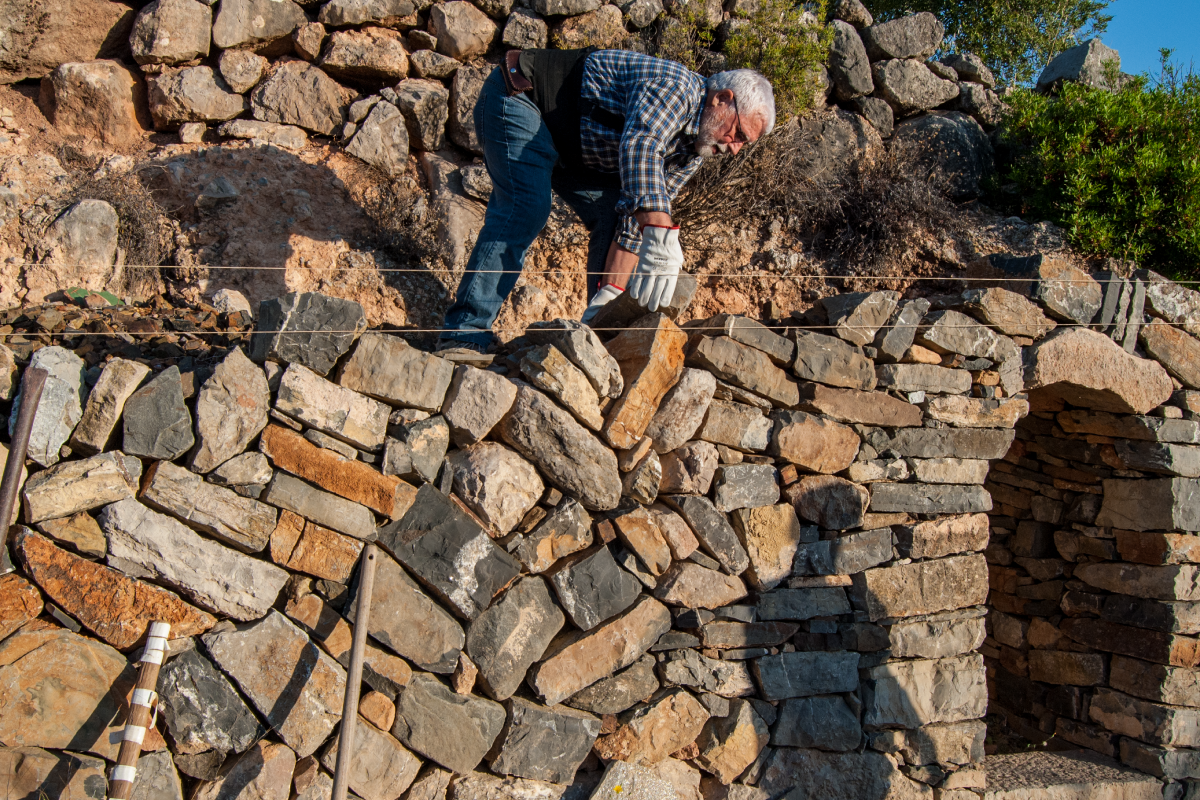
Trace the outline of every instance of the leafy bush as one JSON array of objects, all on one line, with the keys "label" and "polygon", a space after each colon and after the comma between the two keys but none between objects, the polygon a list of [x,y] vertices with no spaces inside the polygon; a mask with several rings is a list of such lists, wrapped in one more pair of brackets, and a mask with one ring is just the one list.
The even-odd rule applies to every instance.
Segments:
[{"label": "leafy bush", "polygon": [[1166,51],[1161,78],[1137,77],[1115,94],[1077,84],[1065,84],[1058,96],[1045,96],[1021,89],[1006,100],[1011,107],[1002,130],[1002,153],[1008,151],[994,188],[994,200],[1018,213],[1049,219],[1066,229],[1073,244],[1085,252],[1139,261],[1143,266],[1181,276],[1200,277],[1200,76],[1168,67]]},{"label": "leafy bush", "polygon": [[821,24],[826,19],[828,0],[803,5],[787,0],[758,0],[749,15],[724,44],[724,52],[727,58],[727,68],[753,68],[764,74],[772,82],[779,119],[783,120],[792,115],[800,115],[812,108],[818,95],[824,91],[817,79],[819,68],[826,62],[832,38],[832,29]]},{"label": "leafy bush", "polygon": [[971,52],[981,57],[1002,84],[1014,86],[1031,84],[1055,55],[1085,40],[1105,32],[1112,17],[1103,13],[1112,0],[869,0],[868,5],[878,21],[885,21],[916,12],[927,11],[936,14],[946,27],[946,36],[942,49],[944,53]]}]

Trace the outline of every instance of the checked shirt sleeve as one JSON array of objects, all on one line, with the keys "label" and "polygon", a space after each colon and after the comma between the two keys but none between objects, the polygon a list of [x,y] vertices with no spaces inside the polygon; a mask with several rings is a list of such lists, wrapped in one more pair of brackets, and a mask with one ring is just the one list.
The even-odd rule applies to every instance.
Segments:
[{"label": "checked shirt sleeve", "polygon": [[676,134],[697,111],[687,99],[687,86],[671,81],[661,80],[646,84],[638,90],[627,116],[620,147],[620,169],[622,192],[616,209],[621,218],[617,240],[620,245],[634,251],[640,244],[640,231],[633,215],[636,210],[656,211],[670,213],[672,200],[695,169],[669,169],[666,164],[667,150]]}]

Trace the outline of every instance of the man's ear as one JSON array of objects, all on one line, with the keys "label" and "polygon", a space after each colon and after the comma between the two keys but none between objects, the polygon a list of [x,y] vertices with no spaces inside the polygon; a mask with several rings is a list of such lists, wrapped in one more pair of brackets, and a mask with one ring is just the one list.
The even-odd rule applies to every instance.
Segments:
[{"label": "man's ear", "polygon": [[734,98],[734,92],[730,89],[726,88],[711,93],[709,97],[708,105],[715,108],[721,106],[732,105]]}]

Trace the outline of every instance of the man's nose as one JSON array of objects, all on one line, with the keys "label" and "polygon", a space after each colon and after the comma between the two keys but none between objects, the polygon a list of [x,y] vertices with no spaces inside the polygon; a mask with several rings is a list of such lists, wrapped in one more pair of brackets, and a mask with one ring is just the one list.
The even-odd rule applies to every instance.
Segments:
[{"label": "man's nose", "polygon": [[743,145],[743,143],[739,142],[730,142],[728,145],[730,152],[735,155],[739,152]]}]

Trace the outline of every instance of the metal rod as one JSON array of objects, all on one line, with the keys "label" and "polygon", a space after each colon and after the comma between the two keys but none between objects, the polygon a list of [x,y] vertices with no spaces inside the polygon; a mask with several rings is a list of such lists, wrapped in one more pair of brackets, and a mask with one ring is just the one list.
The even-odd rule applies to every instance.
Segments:
[{"label": "metal rod", "polygon": [[370,605],[378,557],[376,544],[368,543],[364,549],[348,671],[331,800],[346,800],[348,787],[350,765],[353,752],[355,728],[358,715],[358,706],[362,677],[363,662],[368,626]]},{"label": "metal rod", "polygon": [[147,640],[139,664],[138,679],[131,699],[129,716],[124,732],[116,763],[111,773],[107,796],[108,800],[127,800],[131,796],[136,776],[136,768],[147,731],[154,726],[156,715],[153,708],[157,698],[156,688],[171,624],[163,622],[152,622],[149,628]]},{"label": "metal rod", "polygon": [[2,480],[0,480],[0,545],[7,541],[7,533],[11,522],[34,419],[49,372],[41,368],[30,368],[25,370],[22,380],[20,404]]}]

